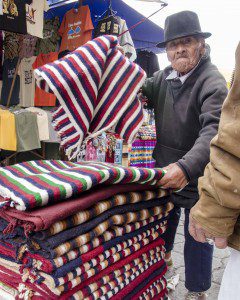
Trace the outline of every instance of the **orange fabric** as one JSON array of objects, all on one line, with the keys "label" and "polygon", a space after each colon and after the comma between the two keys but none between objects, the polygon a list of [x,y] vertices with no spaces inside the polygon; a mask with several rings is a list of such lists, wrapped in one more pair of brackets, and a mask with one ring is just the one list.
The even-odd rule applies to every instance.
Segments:
[{"label": "orange fabric", "polygon": [[[34,101],[34,105],[37,106],[55,106],[56,104],[56,96],[53,94],[48,93],[41,89],[37,87],[36,88]],[[38,55],[33,65],[33,69],[39,68],[40,67],[48,63],[54,62],[54,61],[58,59],[58,53],[56,52],[51,52],[47,54],[42,54]]]},{"label": "orange fabric", "polygon": [[65,15],[62,22],[59,30],[59,34],[62,38],[60,49],[60,52],[67,50],[73,51],[87,42],[91,40],[92,34],[92,30],[94,29],[91,18],[90,11],[88,6],[81,6],[78,10],[74,9],[69,10]]}]

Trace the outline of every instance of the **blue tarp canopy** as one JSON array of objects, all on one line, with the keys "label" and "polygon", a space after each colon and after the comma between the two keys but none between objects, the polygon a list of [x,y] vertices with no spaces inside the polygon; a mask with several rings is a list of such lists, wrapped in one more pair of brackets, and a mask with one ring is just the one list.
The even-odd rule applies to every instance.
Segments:
[{"label": "blue tarp canopy", "polygon": [[[156,48],[155,45],[159,42],[163,40],[163,29],[154,23],[149,20],[147,20],[135,28],[131,31],[131,35],[133,39],[134,43],[136,49],[148,49],[156,53],[161,53],[163,49]],[[128,28],[137,23],[145,17],[139,13],[121,0],[112,0],[112,7],[114,11],[117,11],[117,15],[126,20]],[[61,20],[65,13],[76,5],[77,1],[75,2],[68,1],[48,0],[49,5],[55,6],[57,4],[61,6],[51,8],[46,14],[46,18],[47,17],[59,16]],[[109,1],[103,0],[85,0],[82,5],[88,5],[90,9],[93,23],[96,25],[98,17],[102,15],[109,7]]]}]

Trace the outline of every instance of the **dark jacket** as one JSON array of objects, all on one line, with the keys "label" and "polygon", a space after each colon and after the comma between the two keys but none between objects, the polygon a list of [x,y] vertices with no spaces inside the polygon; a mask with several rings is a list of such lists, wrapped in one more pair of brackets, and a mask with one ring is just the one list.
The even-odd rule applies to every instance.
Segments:
[{"label": "dark jacket", "polygon": [[[199,198],[197,187],[198,178],[202,175],[205,167],[209,161],[210,143],[211,139],[216,135],[218,127],[222,104],[227,94],[227,89],[225,80],[216,67],[211,62],[209,57],[204,57],[190,76],[186,80],[183,85],[178,81],[173,80],[169,81],[165,79],[171,73],[172,68],[168,67],[162,71],[155,73],[153,78],[147,79],[143,87],[143,94],[149,99],[148,106],[154,108],[157,136],[157,142],[153,156],[156,160],[157,166],[164,167],[171,163],[177,162],[187,176],[189,183],[179,194],[179,204],[176,198],[177,204],[190,208]],[[189,202],[184,199],[189,197]]]}]

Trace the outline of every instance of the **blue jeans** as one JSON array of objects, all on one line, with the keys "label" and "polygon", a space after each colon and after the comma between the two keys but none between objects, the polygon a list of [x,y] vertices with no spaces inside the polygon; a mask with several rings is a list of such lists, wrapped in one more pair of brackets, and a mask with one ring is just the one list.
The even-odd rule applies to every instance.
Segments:
[{"label": "blue jeans", "polygon": [[[211,287],[212,264],[213,250],[213,246],[206,243],[200,243],[195,241],[190,235],[188,230],[190,209],[185,209],[185,218],[184,229],[185,241],[184,250],[185,272],[185,286],[189,291],[194,292],[201,292],[206,291]],[[167,230],[163,236],[164,241],[165,240],[167,252],[171,251],[174,245],[174,241],[181,213],[181,208],[176,206],[171,212],[169,217]]]}]

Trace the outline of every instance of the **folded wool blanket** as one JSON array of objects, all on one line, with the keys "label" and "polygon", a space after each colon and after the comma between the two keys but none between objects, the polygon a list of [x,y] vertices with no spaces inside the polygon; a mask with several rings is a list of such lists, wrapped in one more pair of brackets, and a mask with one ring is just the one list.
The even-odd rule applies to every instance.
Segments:
[{"label": "folded wool blanket", "polygon": [[48,64],[34,71],[38,86],[48,92],[53,92],[59,100],[60,106],[53,116],[53,121],[61,140],[61,144],[64,148],[69,159],[76,158],[80,153],[82,143],[86,137],[90,138],[96,136],[110,128],[115,128],[115,132],[128,142],[132,141],[143,121],[143,113],[141,104],[136,96],[146,77],[145,72],[137,65],[129,61],[117,48],[118,41],[117,37],[111,36],[102,36],[87,43],[62,59],[50,64]]},{"label": "folded wool blanket", "polygon": [[[167,293],[166,289],[167,287],[167,281],[164,277],[162,278],[157,280],[147,288],[145,286],[144,290],[145,290],[144,292],[140,291],[137,295],[135,293],[134,297],[139,299],[140,300],[151,299],[155,296],[161,293],[165,292],[166,295]],[[141,295],[139,296],[138,294],[139,294]],[[140,294],[141,293],[143,294]]]},{"label": "folded wool blanket", "polygon": [[49,236],[51,236],[70,228],[74,227],[88,221],[110,209],[117,206],[121,206],[126,204],[137,203],[143,201],[147,201],[149,200],[161,198],[167,195],[167,191],[162,189],[158,189],[154,190],[140,191],[124,193],[120,193],[111,197],[104,201],[101,201],[93,206],[87,210],[83,210],[61,221],[54,223],[49,229],[35,233],[33,236],[36,239],[45,239]]},{"label": "folded wool blanket", "polygon": [[160,247],[156,247],[156,249],[151,250],[148,252],[143,254],[138,258],[134,259],[133,261],[126,265],[125,265],[119,269],[117,269],[107,275],[104,276],[97,281],[85,287],[77,292],[74,297],[76,297],[80,300],[80,299],[84,299],[88,296],[92,294],[106,285],[111,281],[115,280],[115,279],[125,275],[136,268],[142,268],[146,262],[147,263],[148,263],[153,260],[158,256],[161,249]]},{"label": "folded wool blanket", "polygon": [[127,168],[122,166],[105,163],[93,162],[85,162],[75,163],[63,161],[38,161],[26,162],[10,166],[0,168],[0,195],[7,200],[0,203],[3,206],[13,205],[18,210],[28,210],[37,207],[52,204],[77,196],[81,193],[95,187],[100,184],[122,184],[137,183],[154,185],[164,175],[164,171],[160,169],[135,168],[131,167]]},{"label": "folded wool blanket", "polygon": [[147,260],[143,263],[141,263],[137,266],[126,272],[120,276],[116,277],[112,280],[107,283],[107,284],[100,286],[98,290],[83,299],[88,300],[109,299],[112,297],[112,296],[121,290],[149,268],[153,265],[162,260],[162,256],[158,253],[153,257],[152,255],[149,260]]},{"label": "folded wool blanket", "polygon": [[[74,249],[82,246],[90,242],[94,237],[102,235],[107,229],[115,224],[127,224],[126,220],[127,216],[118,215],[118,218],[112,218],[115,220],[110,219],[100,224],[92,230],[86,233],[59,245],[57,247],[53,248],[49,247],[47,249],[47,245],[43,245],[46,246],[43,250],[38,250],[37,252],[45,257],[49,257],[55,258],[61,256]],[[128,215],[134,215],[135,219],[139,218],[139,220],[144,220],[148,218],[153,215],[154,216],[158,215],[163,212],[161,207],[154,207],[154,208],[142,210],[138,212],[133,213],[128,213]],[[130,224],[135,224],[131,222]],[[162,216],[165,217],[165,215]]]},{"label": "folded wool blanket", "polygon": [[65,277],[55,278],[45,273],[40,272],[40,276],[44,277],[44,283],[50,288],[56,288],[62,293],[66,291],[70,288],[72,288],[89,278],[97,274],[101,271],[105,269],[113,264],[118,261],[128,256],[137,251],[146,245],[157,239],[159,236],[158,232],[154,232],[153,234],[145,238],[137,243],[126,248],[117,253],[114,254],[92,268],[81,274],[81,268],[78,268],[72,272],[68,273]]},{"label": "folded wool blanket", "polygon": [[[17,235],[22,235],[22,226],[26,235],[30,234],[33,230],[35,232],[39,232],[39,237],[41,236],[40,232],[45,230],[57,222],[59,222],[76,213],[90,207],[99,201],[106,199],[115,195],[119,193],[125,193],[137,191],[156,189],[156,187],[147,185],[134,184],[119,184],[116,190],[116,186],[112,185],[108,186],[101,186],[95,187],[93,191],[92,190],[84,192],[77,197],[64,202],[55,203],[54,205],[42,207],[31,211],[20,211],[14,208],[9,208],[4,210],[0,210],[0,216],[8,221],[8,226],[1,227],[3,231],[2,235],[7,237],[11,233],[10,238]],[[46,234],[42,234],[43,238]],[[56,211],[58,212],[56,215]]]},{"label": "folded wool blanket", "polygon": [[[39,244],[41,248],[46,250],[55,248],[63,244],[68,242],[75,248],[87,243],[93,238],[102,234],[106,230],[112,226],[117,225],[121,225],[131,223],[139,220],[143,220],[160,213],[165,213],[166,207],[166,199],[157,199],[155,200],[145,201],[135,204],[131,204],[120,206],[118,206],[106,211],[100,215],[89,221],[49,237],[44,240],[32,239]],[[66,252],[70,251],[70,245]],[[81,236],[85,234],[84,238]],[[77,242],[79,239],[79,243]]]},{"label": "folded wool blanket", "polygon": [[38,254],[28,253],[24,260],[24,265],[31,265],[35,268],[42,271],[46,273],[51,273],[59,269],[63,266],[66,268],[71,268],[77,264],[80,265],[85,262],[109,249],[117,244],[133,238],[138,235],[140,235],[144,232],[158,225],[160,226],[159,231],[160,234],[164,233],[166,228],[166,217],[162,218],[164,217],[161,213],[160,215],[152,217],[146,220],[127,225],[124,227],[115,226],[111,231],[107,231],[99,237],[93,239],[90,243],[70,251],[64,255],[54,259],[46,258]]},{"label": "folded wool blanket", "polygon": [[154,235],[155,232],[157,231],[159,235],[163,232],[162,228],[157,224],[155,227],[140,234],[121,243],[116,244],[107,250],[103,250],[100,254],[92,256],[86,256],[82,258],[80,264],[78,259],[72,261],[68,264],[64,265],[56,270],[55,272],[50,275],[54,278],[65,277],[67,276],[70,280],[77,276],[82,274],[86,272],[90,269],[93,268],[115,254],[141,241]]},{"label": "folded wool blanket", "polygon": [[62,300],[66,300],[70,298],[70,296],[71,296],[78,291],[83,289],[83,288],[88,286],[92,283],[97,281],[104,276],[109,274],[115,270],[122,268],[123,266],[128,264],[135,260],[134,259],[138,258],[143,254],[148,252],[153,249],[157,247],[162,247],[164,243],[164,241],[160,238],[151,243],[141,248],[141,249],[130,255],[113,264],[107,268],[103,270],[97,274],[87,279],[83,282],[79,284],[75,287],[65,293],[61,295],[60,299]]},{"label": "folded wool blanket", "polygon": [[[134,241],[140,240],[148,235],[152,232],[158,228],[158,233],[163,234],[166,229],[166,221],[160,219],[141,228],[132,232],[126,234],[122,236],[117,237],[99,246],[94,249],[76,257],[75,257],[74,253],[68,257],[68,252],[66,255],[59,257],[55,259],[48,259],[38,254],[28,252],[24,257],[22,262],[24,265],[31,266],[38,270],[42,271],[46,273],[51,273],[55,277],[59,277],[70,271],[78,266],[81,266],[83,263],[88,262],[106,251],[119,244],[131,243]],[[60,276],[57,274],[61,274]]]},{"label": "folded wool blanket", "polygon": [[114,300],[119,299],[123,299],[130,300],[134,299],[134,296],[140,290],[155,278],[157,279],[162,278],[165,274],[167,270],[167,268],[166,264],[164,260],[161,260],[161,261],[155,264],[148,269],[129,284],[123,289],[111,298],[112,299]]}]

